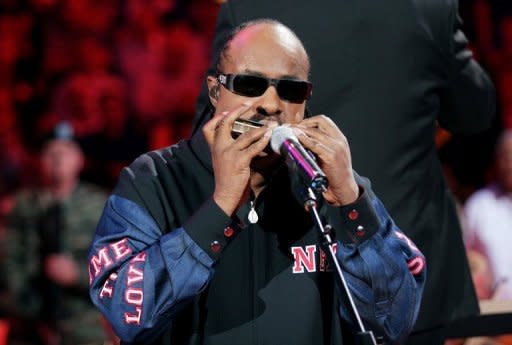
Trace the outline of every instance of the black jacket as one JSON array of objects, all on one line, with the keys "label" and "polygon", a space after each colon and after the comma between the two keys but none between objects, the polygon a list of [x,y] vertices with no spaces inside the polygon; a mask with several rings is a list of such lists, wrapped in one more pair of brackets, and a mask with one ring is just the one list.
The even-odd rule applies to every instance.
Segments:
[{"label": "black jacket", "polygon": [[[353,319],[347,311],[345,303],[338,300],[327,261],[318,244],[318,235],[308,215],[294,198],[294,190],[286,169],[279,169],[254,204],[260,220],[254,225],[247,222],[249,203],[243,206],[234,217],[228,217],[212,200],[213,180],[209,149],[200,132],[191,141],[143,155],[123,171],[116,189],[109,199],[97,228],[89,257],[90,262],[91,298],[110,322],[116,332],[125,343],[186,344],[259,344],[263,345],[284,344],[351,344],[351,332],[347,326]],[[366,180],[356,177],[364,191],[355,203],[339,208],[324,205],[320,210],[323,219],[334,227],[339,239],[336,253],[366,326],[386,339],[386,344],[398,343],[408,334],[416,319],[426,274],[424,257],[413,244],[394,224]]]}]

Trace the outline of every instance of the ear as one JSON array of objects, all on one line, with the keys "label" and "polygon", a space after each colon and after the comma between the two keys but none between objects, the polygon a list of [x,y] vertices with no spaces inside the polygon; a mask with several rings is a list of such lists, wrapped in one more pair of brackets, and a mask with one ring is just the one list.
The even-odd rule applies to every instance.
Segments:
[{"label": "ear", "polygon": [[217,79],[213,76],[208,76],[207,79],[207,84],[209,92],[208,93],[211,104],[216,108],[217,104],[219,93],[219,84]]}]

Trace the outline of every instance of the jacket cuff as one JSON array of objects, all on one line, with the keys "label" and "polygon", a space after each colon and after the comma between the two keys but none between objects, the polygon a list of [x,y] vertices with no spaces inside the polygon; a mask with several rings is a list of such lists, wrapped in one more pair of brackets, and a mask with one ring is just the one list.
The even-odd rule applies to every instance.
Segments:
[{"label": "jacket cuff", "polygon": [[209,198],[194,214],[183,226],[186,232],[197,245],[215,261],[219,259],[222,251],[236,236],[240,232],[240,228],[233,219],[226,214],[215,202],[212,198]]},{"label": "jacket cuff", "polygon": [[380,230],[381,223],[372,204],[372,200],[369,193],[360,185],[360,196],[356,201],[350,204],[338,207],[327,205],[327,221],[337,232],[338,238],[343,244],[354,243],[358,245],[370,238]]}]

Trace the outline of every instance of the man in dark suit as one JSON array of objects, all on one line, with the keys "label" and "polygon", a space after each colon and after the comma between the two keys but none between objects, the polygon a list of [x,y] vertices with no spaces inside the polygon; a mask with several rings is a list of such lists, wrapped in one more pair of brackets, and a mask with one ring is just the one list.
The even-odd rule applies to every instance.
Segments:
[{"label": "man in dark suit", "polygon": [[[257,18],[267,17],[279,20],[290,27],[302,38],[311,59],[312,81],[316,86],[309,104],[314,113],[322,112],[329,115],[347,136],[353,153],[353,167],[361,174],[368,176],[397,222],[426,255],[429,267],[429,276],[416,329],[407,343],[417,345],[443,344],[443,326],[456,319],[478,313],[478,306],[466,258],[459,224],[452,196],[444,182],[434,143],[436,122],[453,133],[472,133],[490,127],[495,111],[495,94],[491,81],[466,48],[467,41],[460,28],[457,0],[404,0],[391,3],[370,0],[350,1],[328,0],[322,2],[281,0],[230,0],[220,7],[214,44],[214,61],[210,73],[215,72],[215,62],[228,32],[240,23]],[[204,87],[198,102],[197,128],[206,120],[204,108],[209,100]]]}]

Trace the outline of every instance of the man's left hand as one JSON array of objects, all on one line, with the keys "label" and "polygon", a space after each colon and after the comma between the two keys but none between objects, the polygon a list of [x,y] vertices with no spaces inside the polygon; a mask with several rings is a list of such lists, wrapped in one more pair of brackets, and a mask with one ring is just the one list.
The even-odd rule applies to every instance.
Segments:
[{"label": "man's left hand", "polygon": [[353,175],[350,150],[347,139],[341,131],[332,120],[324,115],[318,115],[305,119],[297,125],[292,126],[301,144],[312,152],[317,156],[317,163],[326,175],[329,182],[328,190],[323,195],[326,201],[331,204],[337,206],[346,205],[352,203],[358,199],[359,190]]}]

